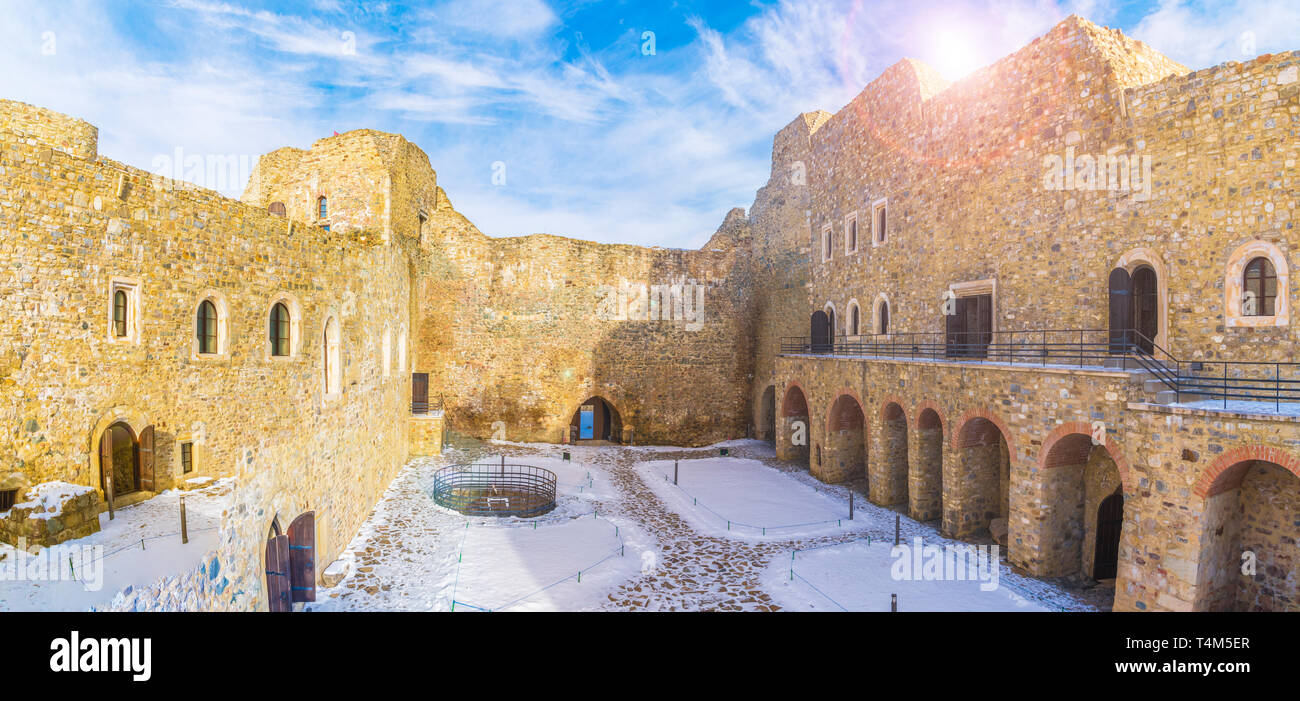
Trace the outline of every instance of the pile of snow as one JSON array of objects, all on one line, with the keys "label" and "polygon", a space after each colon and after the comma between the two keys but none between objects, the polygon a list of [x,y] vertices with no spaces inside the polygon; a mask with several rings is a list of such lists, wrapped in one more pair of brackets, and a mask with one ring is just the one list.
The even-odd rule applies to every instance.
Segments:
[{"label": "pile of snow", "polygon": [[27,491],[25,495],[28,501],[14,505],[14,508],[33,509],[28,518],[45,519],[61,516],[65,502],[92,491],[92,487],[80,485],[59,481],[53,481],[36,485]]},{"label": "pile of snow", "polygon": [[832,496],[794,478],[789,474],[747,458],[718,457],[678,461],[678,483],[673,485],[674,461],[666,460],[637,463],[636,469],[644,481],[668,506],[681,515],[696,529],[710,534],[741,538],[767,538],[784,539],[832,534],[864,529],[868,526],[865,520],[850,521],[847,500]]}]

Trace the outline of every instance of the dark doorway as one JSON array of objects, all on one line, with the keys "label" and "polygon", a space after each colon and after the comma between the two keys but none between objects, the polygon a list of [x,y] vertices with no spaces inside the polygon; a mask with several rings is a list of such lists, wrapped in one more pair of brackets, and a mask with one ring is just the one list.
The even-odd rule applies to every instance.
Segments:
[{"label": "dark doorway", "polygon": [[829,352],[831,348],[831,328],[829,318],[825,311],[818,311],[811,315],[810,329],[812,352],[817,353]]},{"label": "dark doorway", "polygon": [[1133,328],[1133,300],[1132,296],[1133,282],[1131,276],[1125,268],[1117,268],[1111,271],[1108,280],[1109,322],[1109,353],[1114,354],[1126,354],[1129,348],[1134,342],[1131,332]]},{"label": "dark doorway", "polygon": [[571,418],[570,433],[570,441],[589,440],[620,441],[622,432],[621,419],[617,411],[609,402],[598,396],[594,396],[583,402]]},{"label": "dark doorway", "polygon": [[960,357],[983,358],[987,357],[989,345],[992,341],[992,294],[984,294],[957,298],[953,300],[955,314],[947,315],[945,321],[946,353],[947,357]]},{"label": "dark doorway", "polygon": [[758,439],[775,443],[775,421],[776,415],[775,386],[770,386],[764,390],[760,405],[760,418],[758,424]]},{"label": "dark doorway", "polygon": [[1097,537],[1094,560],[1094,579],[1112,579],[1116,577],[1123,518],[1123,499],[1122,490],[1118,490],[1103,500],[1098,508],[1097,529]]},{"label": "dark doorway", "polygon": [[1133,324],[1138,333],[1135,341],[1140,351],[1149,354],[1154,352],[1154,341],[1159,331],[1157,275],[1151,267],[1144,266],[1137,269],[1133,274]]},{"label": "dark doorway", "polygon": [[[135,435],[125,423],[115,423],[101,435],[100,448],[100,486],[106,497],[108,493],[106,476],[112,474],[113,494],[115,499],[141,490],[140,447]],[[150,446],[150,456],[152,456],[152,446]]]}]

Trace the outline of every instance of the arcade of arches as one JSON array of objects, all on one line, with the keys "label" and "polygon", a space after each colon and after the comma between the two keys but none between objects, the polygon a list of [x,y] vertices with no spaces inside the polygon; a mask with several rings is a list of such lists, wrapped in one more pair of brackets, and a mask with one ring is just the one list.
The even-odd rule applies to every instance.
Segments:
[{"label": "arcade of arches", "polygon": [[[1300,556],[1295,527],[1300,521],[1300,456],[1274,448],[1292,427],[1266,418],[1234,424],[1232,438],[1239,444],[1218,448],[1226,436],[1206,429],[1214,415],[1173,414],[1169,408],[1125,408],[1116,422],[1072,421],[1043,420],[1073,400],[1084,406],[1129,380],[1120,371],[1066,383],[1053,374],[1052,405],[1017,398],[1018,404],[964,402],[967,392],[928,397],[890,396],[902,376],[923,363],[867,364],[846,359],[781,357],[788,379],[775,385],[777,457],[808,466],[814,476],[826,482],[850,482],[867,475],[867,496],[873,503],[902,511],[918,521],[932,522],[944,536],[976,542],[997,542],[1008,564],[1032,576],[1112,583],[1116,610],[1300,610]],[[1006,390],[983,378],[972,381],[972,369],[929,365],[926,387],[981,387],[995,397]],[[1024,397],[1033,380],[1017,369],[1013,384]],[[807,429],[804,445],[794,443],[800,424]],[[1084,417],[1111,419],[1111,414],[1094,409]]]}]

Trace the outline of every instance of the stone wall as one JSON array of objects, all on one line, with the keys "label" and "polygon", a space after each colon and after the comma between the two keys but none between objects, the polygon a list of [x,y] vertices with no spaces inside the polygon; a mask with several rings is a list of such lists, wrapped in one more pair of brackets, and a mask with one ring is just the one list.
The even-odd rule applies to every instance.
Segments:
[{"label": "stone wall", "polygon": [[[155,428],[156,491],[173,487],[181,480],[180,443],[195,444],[195,475],[236,477],[237,507],[222,525],[232,535],[230,569],[240,574],[256,607],[261,591],[261,546],[276,514],[284,525],[300,512],[316,510],[318,559],[322,567],[345,546],[406,457],[409,389],[399,338],[409,315],[409,262],[400,246],[385,245],[371,218],[349,218],[355,225],[333,232],[288,221],[210,191],[168,182],[104,158],[86,159],[55,150],[10,128],[11,103],[4,103],[0,116],[0,379],[7,400],[0,404],[0,459],[27,475],[31,483],[59,480],[99,487],[99,437],[112,423],[125,422],[137,437],[147,425]],[[194,342],[196,309],[207,298],[220,309],[219,353],[200,356]],[[290,357],[271,357],[267,333],[270,310],[278,300],[290,308],[293,319]],[[331,317],[340,326],[340,387],[331,394],[323,390],[323,327]],[[131,333],[119,339],[111,326],[111,285],[125,281],[132,289]]]}]

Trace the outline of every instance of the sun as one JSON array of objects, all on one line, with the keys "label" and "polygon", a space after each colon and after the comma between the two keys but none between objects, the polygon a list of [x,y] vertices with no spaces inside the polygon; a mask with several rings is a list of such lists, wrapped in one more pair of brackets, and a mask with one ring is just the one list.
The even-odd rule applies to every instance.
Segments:
[{"label": "sun", "polygon": [[930,65],[947,79],[954,81],[966,76],[981,66],[980,54],[968,33],[951,27],[938,28],[930,34]]}]

